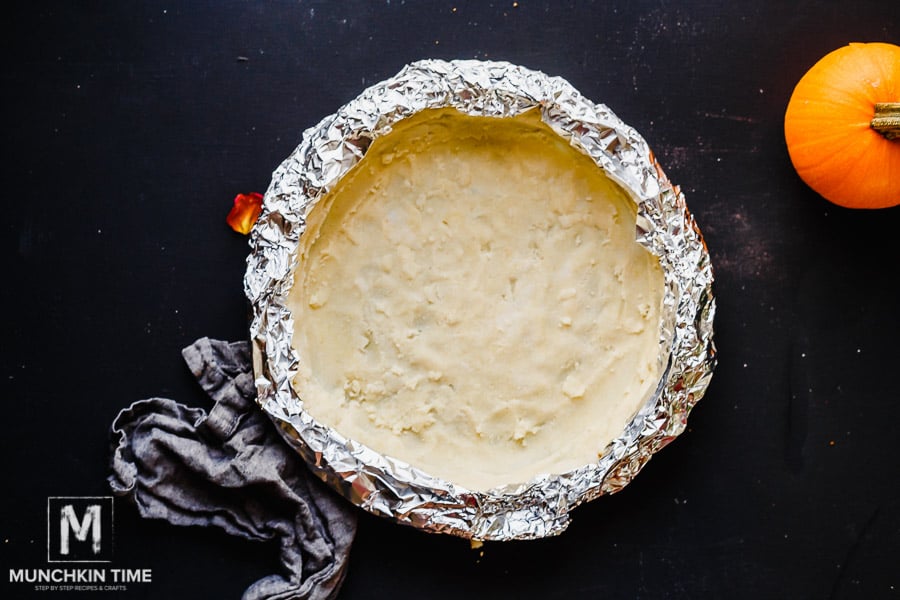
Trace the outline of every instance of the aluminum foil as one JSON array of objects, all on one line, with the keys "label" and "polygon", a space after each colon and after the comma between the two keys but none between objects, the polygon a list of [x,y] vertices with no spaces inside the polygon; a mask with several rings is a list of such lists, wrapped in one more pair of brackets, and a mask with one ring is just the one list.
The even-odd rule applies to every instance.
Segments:
[{"label": "aluminum foil", "polygon": [[[253,310],[251,330],[258,401],[313,472],[354,503],[370,512],[429,531],[482,540],[532,539],[559,534],[568,526],[570,511],[580,503],[623,489],[655,453],[684,431],[688,414],[707,389],[715,364],[713,274],[707,248],[678,188],[670,183],[640,135],[603,105],[588,101],[565,80],[504,62],[423,60],[409,65],[394,77],[377,84],[304,133],[300,146],[276,169],[265,197],[263,212],[252,233],[244,288]],[[373,139],[390,131],[393,124],[423,109],[452,107],[470,115],[513,116],[536,107],[552,129],[590,157],[630,194],[637,207],[637,240],[659,257],[665,277],[660,360],[664,371],[656,390],[617,439],[608,445],[597,462],[565,474],[539,477],[526,483],[478,493],[436,478],[346,438],[306,413],[291,384],[300,359],[292,348],[293,319],[285,304],[297,258],[298,243],[309,211],[364,155]]]}]

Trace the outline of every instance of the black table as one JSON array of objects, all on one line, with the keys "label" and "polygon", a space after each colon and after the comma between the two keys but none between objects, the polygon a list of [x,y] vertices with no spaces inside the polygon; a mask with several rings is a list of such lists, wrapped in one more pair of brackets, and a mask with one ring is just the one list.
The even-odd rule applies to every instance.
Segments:
[{"label": "black table", "polygon": [[[671,179],[681,185],[707,240],[717,274],[719,368],[686,433],[656,457],[625,491],[579,507],[565,535],[540,541],[490,544],[475,552],[461,539],[430,535],[367,515],[362,518],[343,597],[352,598],[770,598],[883,598],[900,596],[900,532],[898,380],[898,208],[873,212],[843,210],[824,201],[796,178],[781,137],[783,112],[794,83],[817,58],[849,41],[900,41],[900,10],[895,2],[531,2],[392,2],[36,2],[5,10],[2,71],[4,105],[5,257],[3,364],[2,598],[58,596],[7,581],[10,568],[47,568],[47,497],[107,495],[108,424],[120,408],[138,399],[157,395],[197,403],[198,388],[180,359],[180,348],[203,336],[234,340],[247,338],[247,306],[241,290],[247,239],[229,230],[223,220],[237,191],[265,191],[271,172],[299,142],[303,130],[408,62],[425,57],[502,59],[564,77],[589,98],[604,103],[647,138]],[[232,539],[217,531],[182,528],[141,520],[127,503],[116,501],[114,567],[152,569],[152,582],[132,584],[111,598],[229,598],[276,567],[277,547]]]}]

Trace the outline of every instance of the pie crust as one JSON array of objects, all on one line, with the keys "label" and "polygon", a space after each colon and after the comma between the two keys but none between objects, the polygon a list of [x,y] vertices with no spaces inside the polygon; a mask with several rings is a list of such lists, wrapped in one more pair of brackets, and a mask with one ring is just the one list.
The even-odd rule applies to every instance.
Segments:
[{"label": "pie crust", "polygon": [[404,119],[373,142],[362,159],[309,212],[287,305],[293,317],[293,345],[301,362],[292,384],[309,415],[346,437],[431,474],[476,492],[528,481],[539,474],[564,473],[596,461],[608,443],[617,437],[656,387],[660,376],[660,316],[665,280],[657,257],[635,241],[636,208],[633,200],[592,161],[543,123],[537,110],[505,118],[467,116],[452,109],[432,109]]}]

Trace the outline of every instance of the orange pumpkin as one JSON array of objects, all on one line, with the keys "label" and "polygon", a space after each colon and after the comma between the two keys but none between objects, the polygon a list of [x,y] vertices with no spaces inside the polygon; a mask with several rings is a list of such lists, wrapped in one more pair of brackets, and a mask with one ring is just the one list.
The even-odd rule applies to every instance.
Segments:
[{"label": "orange pumpkin", "polygon": [[798,82],[786,110],[784,128],[787,147],[793,164],[800,177],[814,190],[832,203],[851,208],[884,208],[900,204],[900,46],[884,43],[854,43],[829,53],[813,66]]}]

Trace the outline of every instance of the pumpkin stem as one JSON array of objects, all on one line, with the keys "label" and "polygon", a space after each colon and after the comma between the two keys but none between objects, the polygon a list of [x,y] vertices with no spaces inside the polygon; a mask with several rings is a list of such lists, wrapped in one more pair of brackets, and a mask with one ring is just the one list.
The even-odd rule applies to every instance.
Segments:
[{"label": "pumpkin stem", "polygon": [[900,138],[900,102],[889,102],[887,103],[876,103],[874,116],[870,123],[870,126],[889,140],[894,140]]}]

